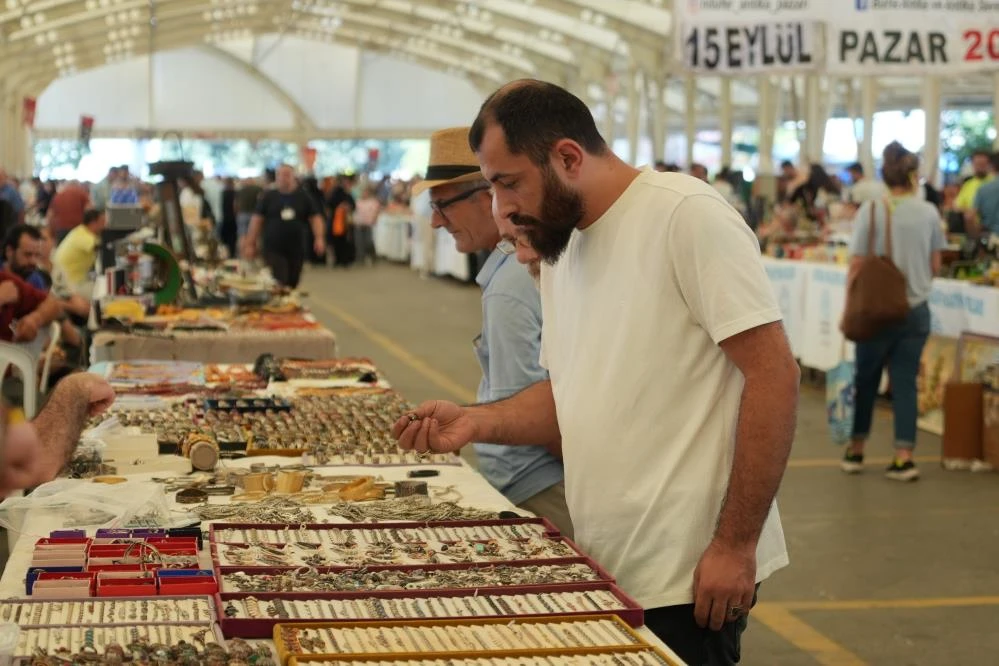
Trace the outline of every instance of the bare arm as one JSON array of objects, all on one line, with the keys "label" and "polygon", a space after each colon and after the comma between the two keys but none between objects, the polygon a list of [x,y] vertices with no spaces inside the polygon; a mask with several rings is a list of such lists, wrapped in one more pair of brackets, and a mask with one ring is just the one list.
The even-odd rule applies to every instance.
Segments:
[{"label": "bare arm", "polygon": [[555,455],[561,455],[561,440],[550,381],[546,380],[532,385],[507,399],[492,403],[463,407],[446,401],[431,401],[421,404],[415,411],[400,418],[391,431],[402,449],[420,451],[453,452],[472,442],[481,442],[514,445],[543,445]]},{"label": "bare arm", "polygon": [[317,214],[312,216],[310,219],[310,223],[314,237],[318,239],[325,239],[326,234],[325,231],[325,226],[323,217]]},{"label": "bare arm", "polygon": [[942,270],[942,255],[940,251],[933,251],[931,254],[931,270],[933,276],[939,276]]},{"label": "bare arm", "polygon": [[511,445],[542,445],[561,457],[561,436],[557,420],[554,400],[550,379],[534,384],[507,399],[493,403],[468,407],[467,412],[475,427],[475,441]]},{"label": "bare arm", "polygon": [[114,401],[114,393],[109,384],[95,374],[81,373],[67,377],[57,384],[46,404],[32,423],[43,447],[45,464],[42,474],[52,479],[67,462],[74,451],[89,417],[105,410]]},{"label": "bare arm", "polygon": [[34,312],[30,316],[36,319],[39,328],[43,328],[61,316],[63,311],[62,307],[57,299],[50,294]]},{"label": "bare arm", "polygon": [[785,470],[795,432],[800,376],[800,371],[790,349],[782,325],[778,322],[751,329],[722,342],[720,346],[745,377],[737,424],[734,458],[728,488],[719,518],[715,539],[734,548],[755,548]]},{"label": "bare arm", "polygon": [[251,259],[255,256],[260,233],[264,222],[263,216],[255,213],[251,218],[249,228],[246,236],[244,240],[244,255]]}]

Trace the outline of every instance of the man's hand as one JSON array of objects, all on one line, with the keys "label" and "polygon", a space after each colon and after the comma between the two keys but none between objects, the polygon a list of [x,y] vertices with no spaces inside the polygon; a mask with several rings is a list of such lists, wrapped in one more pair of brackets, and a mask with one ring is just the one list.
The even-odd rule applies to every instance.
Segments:
[{"label": "man's hand", "polygon": [[415,411],[400,418],[393,427],[392,434],[398,441],[401,449],[421,452],[456,452],[475,439],[475,427],[466,410],[455,403],[443,401],[429,401],[420,405]]},{"label": "man's hand", "polygon": [[78,373],[66,377],[62,383],[69,382],[80,398],[86,401],[88,416],[96,416],[107,410],[113,403],[116,397],[113,388],[103,377],[90,373]]},{"label": "man's hand", "polygon": [[752,605],[755,592],[756,560],[755,546],[731,547],[714,539],[702,556],[694,573],[695,618],[699,626],[718,632],[726,622],[731,622],[748,613]]},{"label": "man's hand", "polygon": [[24,422],[8,427],[5,434],[0,469],[0,498],[5,497],[12,491],[29,488],[49,480],[59,471],[63,463],[53,451],[43,446],[36,430],[30,423]]},{"label": "man's hand", "polygon": [[39,327],[36,316],[29,315],[20,319],[17,323],[14,333],[14,342],[32,342],[37,336],[39,331]]},{"label": "man's hand", "polygon": [[325,241],[323,238],[316,236],[314,243],[314,253],[319,256],[325,256],[326,252],[326,246]]},{"label": "man's hand", "polygon": [[8,280],[0,283],[0,306],[7,305],[15,303],[19,300],[20,296],[19,292],[15,284],[12,280]]}]

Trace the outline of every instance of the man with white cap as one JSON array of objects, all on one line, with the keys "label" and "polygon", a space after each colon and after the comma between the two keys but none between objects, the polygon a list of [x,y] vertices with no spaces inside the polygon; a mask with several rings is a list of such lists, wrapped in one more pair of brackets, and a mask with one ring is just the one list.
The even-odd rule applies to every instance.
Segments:
[{"label": "man with white cap", "polygon": [[[492,402],[508,398],[536,382],[547,379],[547,372],[539,365],[542,322],[540,296],[527,269],[510,256],[515,250],[511,243],[502,240],[493,218],[490,186],[482,177],[477,157],[469,147],[467,127],[440,130],[431,136],[430,160],[425,179],[413,187],[413,196],[429,189],[431,195],[432,227],[446,229],[454,238],[459,251],[466,253],[485,251],[491,253],[475,279],[482,289],[483,328],[473,345],[484,374],[476,396],[480,402]],[[559,453],[540,446],[513,447],[491,444],[474,444],[481,470],[489,482],[517,506],[549,519],[565,534],[572,535],[572,528],[565,502],[564,475]]]}]

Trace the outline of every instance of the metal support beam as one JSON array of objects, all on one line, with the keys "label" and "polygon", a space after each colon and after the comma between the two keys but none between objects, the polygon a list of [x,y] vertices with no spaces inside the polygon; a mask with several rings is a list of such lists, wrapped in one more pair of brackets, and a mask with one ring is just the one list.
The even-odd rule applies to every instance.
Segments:
[{"label": "metal support beam", "polygon": [[628,71],[626,82],[628,89],[628,114],[627,118],[628,162],[633,165],[637,165],[640,133],[641,100],[643,77],[641,70],[636,68]]},{"label": "metal support beam", "polygon": [[733,125],[732,82],[729,77],[722,77],[719,101],[719,122],[721,137],[721,162],[723,166],[731,167],[733,156]]},{"label": "metal support beam", "polygon": [[777,112],[778,88],[775,82],[768,76],[759,76],[758,80],[760,92],[760,101],[757,120],[759,131],[759,173],[763,175],[772,176],[776,173],[773,157],[774,137],[776,126],[778,121]]},{"label": "metal support beam", "polygon": [[862,80],[861,99],[861,109],[863,120],[863,135],[862,146],[858,160],[863,166],[866,173],[873,174],[875,162],[873,152],[873,121],[875,112],[877,108],[879,89],[878,79],[874,77],[866,77]]},{"label": "metal support beam", "polygon": [[[922,170],[924,176],[930,184],[938,185],[939,166],[941,151],[941,113],[942,109],[941,90],[941,81],[939,77],[931,76],[924,79],[922,94],[922,105],[926,116],[925,135],[925,141],[923,153]],[[875,176],[871,172],[870,177]]]},{"label": "metal support beam", "polygon": [[654,76],[646,76],[646,110],[649,136],[652,144],[652,157],[654,162],[663,161],[665,156],[665,147],[666,127],[665,106],[663,102],[663,88]]},{"label": "metal support beam", "polygon": [[684,81],[685,89],[685,125],[686,147],[686,161],[685,165],[688,170],[695,160],[695,155],[694,151],[697,132],[697,96],[698,92],[695,77],[691,74],[687,74]]}]

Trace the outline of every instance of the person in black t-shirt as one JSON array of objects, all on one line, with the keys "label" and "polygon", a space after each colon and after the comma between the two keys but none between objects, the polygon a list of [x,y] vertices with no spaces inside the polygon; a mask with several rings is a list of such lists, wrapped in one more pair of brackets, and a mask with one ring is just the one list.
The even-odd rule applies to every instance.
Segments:
[{"label": "person in black t-shirt", "polygon": [[337,184],[330,196],[328,207],[331,212],[331,224],[329,230],[328,241],[333,249],[334,257],[334,266],[347,267],[354,263],[355,253],[349,219],[356,207],[356,203],[351,193],[354,182],[354,177],[347,175],[340,175],[337,179]]},{"label": "person in black t-shirt", "polygon": [[264,192],[252,217],[243,250],[246,258],[253,258],[256,253],[261,233],[263,229],[263,257],[277,282],[294,289],[299,285],[303,265],[306,257],[307,225],[311,226],[314,240],[313,251],[320,255],[325,254],[325,240],[324,219],[321,209],[300,187],[290,166],[281,164],[276,173],[276,188]]}]

